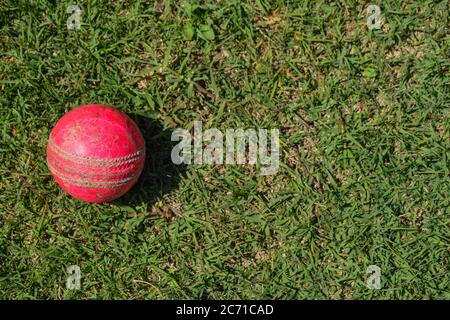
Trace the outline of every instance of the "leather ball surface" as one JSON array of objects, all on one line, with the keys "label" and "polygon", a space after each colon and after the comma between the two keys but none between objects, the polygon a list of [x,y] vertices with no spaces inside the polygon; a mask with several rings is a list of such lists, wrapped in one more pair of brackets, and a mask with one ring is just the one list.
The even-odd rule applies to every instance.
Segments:
[{"label": "leather ball surface", "polygon": [[137,181],[144,167],[145,153],[145,141],[138,127],[130,117],[113,107],[95,104],[80,107],[72,110],[62,117],[51,131],[46,150],[48,167],[56,181],[65,192],[82,201],[97,203],[111,201],[125,194]]}]

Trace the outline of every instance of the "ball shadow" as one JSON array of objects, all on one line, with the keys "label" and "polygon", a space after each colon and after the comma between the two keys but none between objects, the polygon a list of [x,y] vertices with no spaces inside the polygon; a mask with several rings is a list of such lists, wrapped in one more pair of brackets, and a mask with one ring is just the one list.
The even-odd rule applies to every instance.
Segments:
[{"label": "ball shadow", "polygon": [[131,116],[140,129],[144,137],[146,145],[146,158],[144,168],[138,181],[134,187],[126,194],[114,202],[119,205],[138,206],[146,204],[150,211],[155,202],[164,195],[177,188],[181,177],[186,170],[186,166],[182,165],[175,165],[171,159],[171,154],[172,148],[178,143],[177,141],[171,142],[172,131],[163,127],[157,120],[138,115]]}]

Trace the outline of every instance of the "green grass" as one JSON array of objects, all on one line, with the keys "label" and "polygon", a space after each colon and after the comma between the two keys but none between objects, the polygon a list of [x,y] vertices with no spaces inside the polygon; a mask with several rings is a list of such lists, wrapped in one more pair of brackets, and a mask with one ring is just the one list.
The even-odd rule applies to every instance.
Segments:
[{"label": "green grass", "polygon": [[[225,299],[450,299],[449,124],[449,10],[447,1],[383,1],[380,5],[384,23],[381,30],[367,30],[366,1],[302,1],[260,0],[198,1],[199,8],[173,1],[82,1],[82,29],[68,31],[66,7],[75,1],[2,0],[0,10],[0,298],[5,299],[144,299],[204,298]],[[50,129],[66,111],[90,103],[111,104],[133,116],[145,132],[149,151],[146,171],[138,185],[125,197],[110,204],[84,204],[61,192],[45,165],[45,148]],[[176,128],[192,128],[193,120],[203,120],[204,127],[231,128],[279,128],[281,135],[281,166],[276,176],[260,177],[253,166],[195,165],[179,168],[170,163],[170,133]],[[66,289],[66,267],[77,264],[82,270],[82,288],[78,291]],[[382,271],[382,289],[373,291],[365,286],[368,265],[378,265]]]}]

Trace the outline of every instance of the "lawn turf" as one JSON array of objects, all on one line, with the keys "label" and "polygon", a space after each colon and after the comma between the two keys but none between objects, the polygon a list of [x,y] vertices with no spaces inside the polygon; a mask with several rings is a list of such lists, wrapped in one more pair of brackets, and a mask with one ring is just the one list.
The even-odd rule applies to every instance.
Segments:
[{"label": "lawn turf", "polygon": [[[81,1],[81,29],[67,30],[67,7],[75,1],[1,0],[0,5],[0,299],[172,299],[177,298],[248,299],[450,299],[449,124],[449,10],[447,1],[384,1],[380,4],[383,22],[380,30],[367,29],[367,1],[290,1],[270,0],[174,1]],[[46,166],[45,149],[50,130],[62,115],[77,106],[94,103],[110,104],[133,116],[145,133],[148,150],[147,168],[137,186],[123,198],[109,204],[85,204],[65,194],[53,180]],[[247,165],[189,165],[181,168],[170,163],[170,133],[177,128],[191,129],[195,120],[202,120],[205,128],[276,128],[280,130],[281,152],[279,173],[272,176],[258,176],[258,167]],[[66,290],[67,266],[81,266],[81,290]],[[380,266],[382,274],[380,290],[366,288],[368,265]]]}]

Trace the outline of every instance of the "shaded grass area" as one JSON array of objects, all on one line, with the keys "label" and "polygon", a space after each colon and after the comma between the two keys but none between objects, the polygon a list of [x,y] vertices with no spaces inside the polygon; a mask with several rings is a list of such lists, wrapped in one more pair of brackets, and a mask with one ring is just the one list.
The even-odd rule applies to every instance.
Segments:
[{"label": "shaded grass area", "polygon": [[[450,245],[449,184],[448,7],[447,1],[385,1],[381,6],[382,30],[367,30],[366,1],[336,1],[189,1],[83,1],[81,30],[66,30],[68,1],[1,1],[0,5],[0,297],[8,299],[26,298],[75,299],[141,298],[342,299],[423,299],[450,298],[449,253]],[[126,197],[108,205],[84,204],[64,194],[50,176],[45,163],[46,140],[53,125],[69,109],[91,103],[111,104],[133,116],[147,131],[146,139],[156,150],[149,150],[148,169],[138,185]],[[280,128],[281,151],[280,168],[275,176],[262,177],[254,166],[190,166],[179,169],[167,162],[168,138],[175,128],[192,128],[193,120],[202,120],[205,128]],[[77,264],[82,270],[82,291],[66,290],[67,266]],[[382,289],[373,291],[366,287],[368,265],[378,265],[382,271]]]}]

